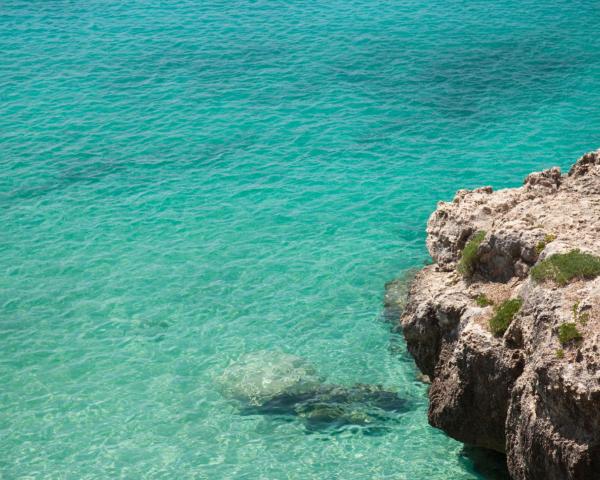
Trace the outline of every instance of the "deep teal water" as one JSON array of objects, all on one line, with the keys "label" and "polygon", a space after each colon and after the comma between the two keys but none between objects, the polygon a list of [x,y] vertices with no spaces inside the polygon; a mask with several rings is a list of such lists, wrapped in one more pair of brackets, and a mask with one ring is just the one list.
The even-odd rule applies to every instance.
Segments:
[{"label": "deep teal water", "polygon": [[[529,171],[557,165],[565,168],[582,153],[600,146],[600,6],[591,1],[328,1],[185,1],[124,0],[120,2],[4,0],[0,6],[0,478],[403,479],[486,479],[458,443],[426,425],[426,392],[404,347],[382,320],[383,283],[427,261],[423,226],[438,199],[450,199],[455,189],[490,184],[495,187],[516,186]],[[359,429],[307,433],[300,421],[242,414],[216,390],[214,380],[233,359],[259,349],[275,349],[305,357],[334,382],[377,382],[398,390],[414,404],[382,435],[367,435]]]}]

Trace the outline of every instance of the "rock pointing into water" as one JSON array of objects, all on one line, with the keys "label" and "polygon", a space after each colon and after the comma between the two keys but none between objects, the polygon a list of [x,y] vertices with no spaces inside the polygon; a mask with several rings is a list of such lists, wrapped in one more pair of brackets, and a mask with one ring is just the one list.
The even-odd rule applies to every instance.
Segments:
[{"label": "rock pointing into water", "polygon": [[427,245],[435,264],[425,267],[411,284],[408,301],[400,322],[408,347],[421,371],[431,377],[429,422],[458,440],[506,453],[510,474],[516,480],[600,479],[600,257],[600,155],[599,151],[584,155],[565,176],[556,168],[529,175],[522,187],[494,192],[490,187],[459,191],[451,203],[440,202],[427,225]]}]

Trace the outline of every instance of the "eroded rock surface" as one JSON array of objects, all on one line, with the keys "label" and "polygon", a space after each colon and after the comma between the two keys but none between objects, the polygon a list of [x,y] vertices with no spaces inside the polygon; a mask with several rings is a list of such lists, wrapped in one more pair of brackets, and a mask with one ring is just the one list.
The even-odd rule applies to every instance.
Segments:
[{"label": "eroded rock surface", "polygon": [[[429,220],[427,245],[435,264],[425,267],[412,282],[408,301],[400,322],[408,347],[420,369],[431,378],[429,421],[458,440],[507,453],[508,467],[513,478],[526,480],[600,479],[600,278],[572,281],[563,287],[550,281],[536,282],[528,276],[533,265],[554,254],[575,250],[600,255],[600,155],[600,151],[584,155],[565,176],[556,168],[528,175],[522,187],[493,192],[490,187],[459,191],[452,202],[440,202]],[[504,334],[496,337],[490,331],[488,323],[498,305],[509,298],[522,298],[523,304]],[[472,266],[473,275],[467,279],[456,271],[462,250],[473,235],[481,231],[486,232]],[[575,323],[582,340],[561,344],[558,335],[559,326],[565,323]],[[485,298],[494,304],[486,306],[478,299]]]}]

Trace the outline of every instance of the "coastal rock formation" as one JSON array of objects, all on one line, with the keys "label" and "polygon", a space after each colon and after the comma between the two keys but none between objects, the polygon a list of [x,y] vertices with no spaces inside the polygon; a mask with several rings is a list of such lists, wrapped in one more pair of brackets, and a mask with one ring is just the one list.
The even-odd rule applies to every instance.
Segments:
[{"label": "coastal rock formation", "polygon": [[408,348],[420,369],[431,378],[429,422],[458,440],[506,453],[510,476],[519,480],[600,479],[600,266],[600,156],[600,151],[584,155],[565,176],[556,168],[530,174],[520,188],[493,191],[490,187],[459,191],[451,203],[440,202],[428,221],[427,246],[435,263],[419,272],[412,283],[400,323]]}]

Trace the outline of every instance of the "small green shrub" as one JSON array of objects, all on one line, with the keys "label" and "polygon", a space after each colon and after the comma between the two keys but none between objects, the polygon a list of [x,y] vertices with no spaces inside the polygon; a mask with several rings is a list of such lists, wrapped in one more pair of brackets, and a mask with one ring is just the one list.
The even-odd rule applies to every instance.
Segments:
[{"label": "small green shrub", "polygon": [[590,316],[588,312],[583,312],[585,313],[581,313],[578,318],[579,322],[584,326],[588,323]]},{"label": "small green shrub", "polygon": [[577,341],[582,339],[582,335],[578,330],[575,323],[564,323],[560,325],[558,334],[560,343],[563,345],[565,345],[572,341]]},{"label": "small green shrub", "polygon": [[547,280],[552,280],[562,286],[574,279],[591,279],[600,275],[600,258],[590,254],[584,253],[579,250],[573,250],[565,254],[556,254],[549,257],[540,262],[531,269],[531,278],[539,283]]},{"label": "small green shrub", "polygon": [[500,336],[505,332],[512,321],[515,315],[520,309],[523,303],[522,299],[518,298],[504,301],[496,310],[495,314],[489,321],[489,326],[492,333],[496,336]]},{"label": "small green shrub", "polygon": [[486,307],[494,304],[493,303],[485,294],[482,293],[477,296],[475,300],[477,305],[480,307]]},{"label": "small green shrub", "polygon": [[484,240],[486,233],[485,231],[479,231],[472,236],[472,237],[466,244],[462,251],[460,260],[458,266],[458,271],[464,276],[469,277],[473,274],[475,262],[477,258],[477,252],[480,245]]},{"label": "small green shrub", "polygon": [[556,236],[553,234],[546,234],[543,240],[540,241],[536,246],[536,251],[538,255],[542,252],[547,245],[556,239]]},{"label": "small green shrub", "polygon": [[559,359],[563,359],[564,357],[564,350],[561,348],[560,348],[556,350],[556,357]]}]

